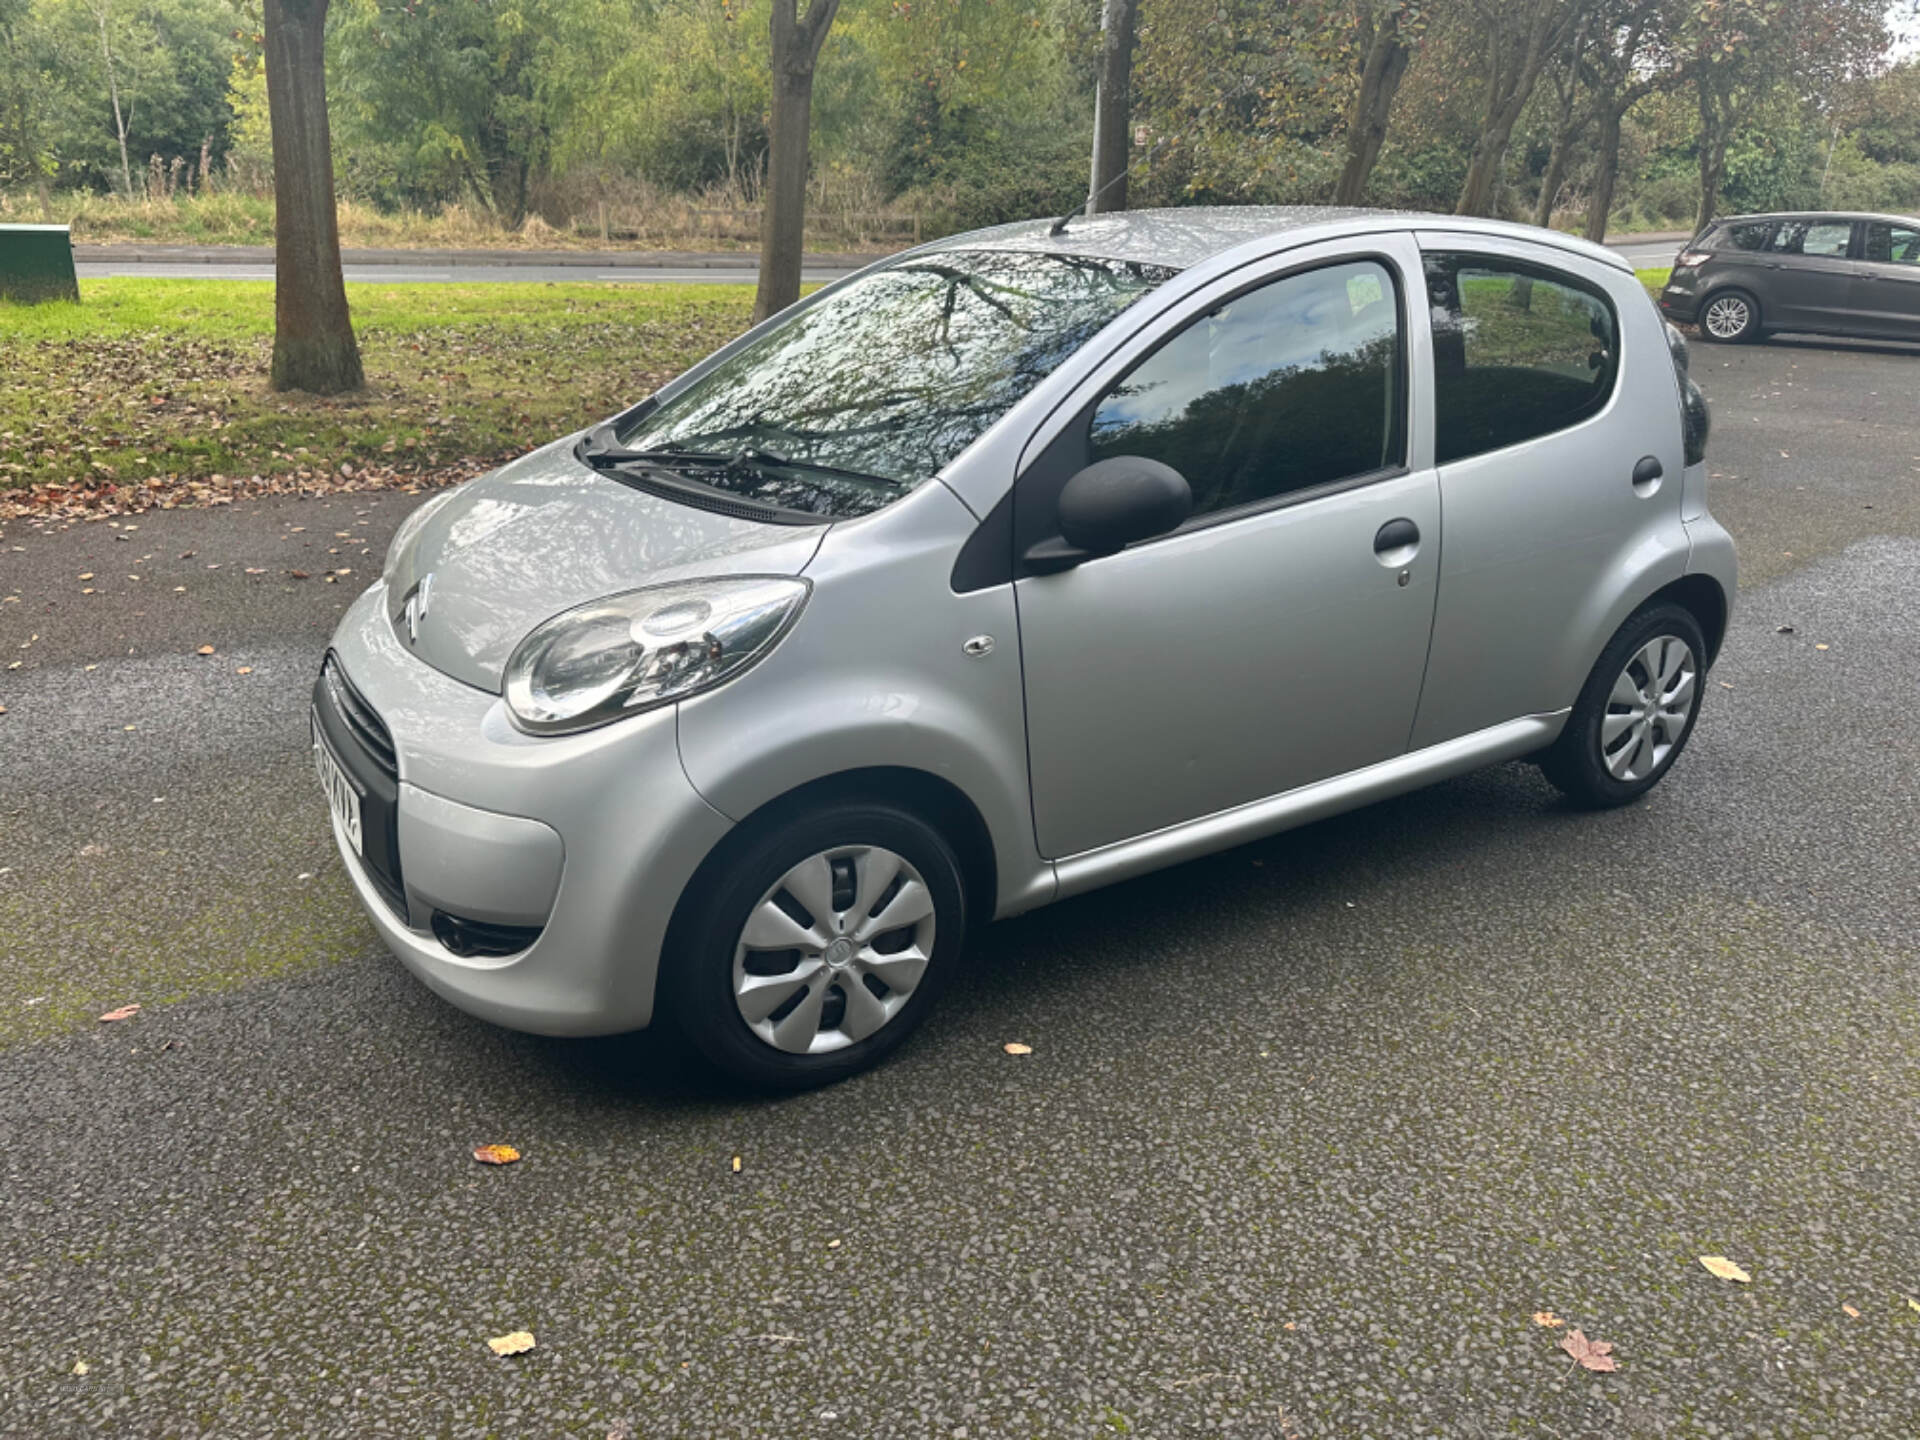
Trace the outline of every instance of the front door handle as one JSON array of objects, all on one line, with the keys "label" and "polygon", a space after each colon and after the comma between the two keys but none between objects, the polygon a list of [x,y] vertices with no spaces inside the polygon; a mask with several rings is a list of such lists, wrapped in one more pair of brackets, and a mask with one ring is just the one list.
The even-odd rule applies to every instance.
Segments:
[{"label": "front door handle", "polygon": [[1373,546],[1376,557],[1382,565],[1391,568],[1399,568],[1412,560],[1417,551],[1420,539],[1419,527],[1410,518],[1400,517],[1388,521],[1380,527],[1375,536]]}]

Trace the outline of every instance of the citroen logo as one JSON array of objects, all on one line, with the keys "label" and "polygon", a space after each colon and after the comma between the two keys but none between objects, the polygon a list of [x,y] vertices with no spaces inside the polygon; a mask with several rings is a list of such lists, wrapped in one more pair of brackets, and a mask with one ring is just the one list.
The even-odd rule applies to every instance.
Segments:
[{"label": "citroen logo", "polygon": [[417,641],[420,623],[425,620],[429,611],[431,589],[434,575],[430,572],[421,579],[405,601],[401,617],[405,624],[410,644]]}]

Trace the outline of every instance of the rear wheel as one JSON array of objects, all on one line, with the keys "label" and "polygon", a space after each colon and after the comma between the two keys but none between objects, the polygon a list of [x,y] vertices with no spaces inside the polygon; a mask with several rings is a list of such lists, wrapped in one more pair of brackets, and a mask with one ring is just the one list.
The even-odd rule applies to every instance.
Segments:
[{"label": "rear wheel", "polygon": [[966,921],[963,874],[951,848],[937,831],[907,811],[876,802],[851,802],[776,822],[738,851],[677,938],[667,974],[676,1018],[693,1043],[725,1072],[759,1089],[794,1090],[830,1083],[869,1067],[899,1045],[921,1021],[950,974],[964,941]]},{"label": "rear wheel", "polygon": [[1674,764],[1690,736],[1703,696],[1705,641],[1695,616],[1678,604],[1660,603],[1637,612],[1620,628],[1595,665],[1561,735],[1540,762],[1547,778],[1578,804],[1604,809],[1628,803],[1652,788]]},{"label": "rear wheel", "polygon": [[1756,338],[1759,332],[1760,311],[1757,302],[1745,292],[1737,290],[1723,290],[1710,297],[1700,315],[1700,331],[1706,338],[1723,343],[1737,343]]}]

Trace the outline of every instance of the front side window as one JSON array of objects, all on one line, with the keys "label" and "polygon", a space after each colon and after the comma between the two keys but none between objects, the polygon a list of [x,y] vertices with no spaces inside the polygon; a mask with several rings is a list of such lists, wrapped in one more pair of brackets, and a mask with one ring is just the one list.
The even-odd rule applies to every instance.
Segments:
[{"label": "front side window", "polygon": [[1092,415],[1088,445],[1093,461],[1126,455],[1158,459],[1185,475],[1193,492],[1195,516],[1266,501],[1403,463],[1405,405],[1398,294],[1393,275],[1379,262],[1364,259],[1288,276],[1228,300],[1174,336],[1106,393]]},{"label": "front side window", "polygon": [[793,316],[618,433],[617,443],[688,481],[778,509],[842,518],[868,513],[930,478],[1115,316],[1177,271],[1159,266],[1064,254],[952,251],[920,257],[875,273]]},{"label": "front side window", "polygon": [[1426,280],[1431,304],[1436,388],[1436,463],[1444,463],[1512,445],[1571,426],[1604,408],[1617,376],[1617,318],[1601,291],[1554,269],[1492,257],[1437,252],[1426,258]]},{"label": "front side window", "polygon": [[1869,222],[1867,227],[1865,259],[1876,262],[1920,266],[1920,229],[1883,222]]},{"label": "front side window", "polygon": [[1770,247],[1774,252],[1826,258],[1844,258],[1849,252],[1853,227],[1850,222],[1794,220],[1780,223]]}]

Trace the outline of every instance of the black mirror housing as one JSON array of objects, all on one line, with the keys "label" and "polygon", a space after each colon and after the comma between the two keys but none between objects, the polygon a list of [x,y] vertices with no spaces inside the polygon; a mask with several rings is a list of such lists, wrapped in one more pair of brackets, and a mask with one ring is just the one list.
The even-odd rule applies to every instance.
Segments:
[{"label": "black mirror housing", "polygon": [[1192,511],[1192,492],[1185,477],[1168,465],[1145,457],[1119,456],[1086,466],[1068,479],[1058,498],[1058,518],[1062,538],[1091,557],[1113,554],[1133,542],[1169,532],[1181,524]]}]

